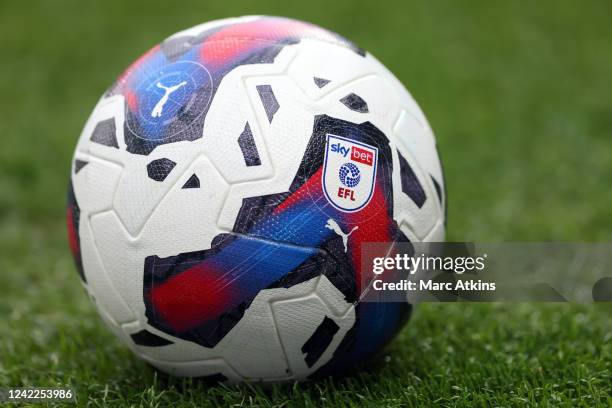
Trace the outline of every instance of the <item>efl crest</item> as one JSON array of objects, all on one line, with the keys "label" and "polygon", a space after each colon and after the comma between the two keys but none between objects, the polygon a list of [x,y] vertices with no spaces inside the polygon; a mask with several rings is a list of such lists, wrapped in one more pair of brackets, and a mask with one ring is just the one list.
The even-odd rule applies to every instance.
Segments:
[{"label": "efl crest", "polygon": [[336,208],[345,212],[356,212],[367,206],[374,192],[377,166],[378,149],[372,146],[334,135],[328,133],[327,138],[322,180],[323,190],[328,201]]}]

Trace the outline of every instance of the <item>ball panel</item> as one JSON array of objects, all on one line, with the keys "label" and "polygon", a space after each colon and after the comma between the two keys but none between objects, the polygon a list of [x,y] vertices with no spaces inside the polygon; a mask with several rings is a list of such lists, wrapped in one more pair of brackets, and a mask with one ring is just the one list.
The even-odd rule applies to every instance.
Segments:
[{"label": "ball panel", "polygon": [[81,154],[77,154],[75,160],[80,160],[86,163],[77,173],[72,176],[73,183],[77,200],[83,212],[90,215],[104,211],[111,210],[113,201],[123,169],[121,165],[105,160],[94,157]]},{"label": "ball panel", "polygon": [[334,316],[321,300],[315,292],[300,298],[294,297],[289,299],[276,301],[272,303],[275,318],[274,322],[285,351],[291,372],[295,378],[304,378],[329,361],[335,349],[356,321],[353,313],[348,313],[340,318]]}]

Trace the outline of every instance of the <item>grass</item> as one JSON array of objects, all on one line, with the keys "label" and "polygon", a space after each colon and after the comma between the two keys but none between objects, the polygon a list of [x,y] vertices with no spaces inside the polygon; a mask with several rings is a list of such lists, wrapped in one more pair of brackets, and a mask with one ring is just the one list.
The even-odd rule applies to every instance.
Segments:
[{"label": "grass", "polygon": [[449,197],[449,239],[482,241],[525,240],[607,241],[612,229],[612,160],[609,138],[612,133],[612,71],[610,5],[603,2],[461,2],[392,3],[335,1],[230,3],[191,1],[171,3],[105,1],[85,2],[61,0],[50,2],[0,2],[0,136],[0,336],[0,386],[73,386],[82,405],[185,406],[253,405],[276,406],[421,406],[426,405],[463,406],[612,406],[612,329],[610,304],[588,305],[519,304],[513,305],[459,304],[430,304],[420,307],[409,324],[381,357],[351,376],[310,383],[273,386],[212,387],[199,382],[164,378],[131,355],[104,327],[80,286],[66,244],[64,225],[64,197],[72,150],[82,125],[100,94],[133,58],[169,34],[202,21],[239,14],[286,15],[312,21],[347,36],[375,54],[407,85],[427,114],[437,134],[446,169]]}]

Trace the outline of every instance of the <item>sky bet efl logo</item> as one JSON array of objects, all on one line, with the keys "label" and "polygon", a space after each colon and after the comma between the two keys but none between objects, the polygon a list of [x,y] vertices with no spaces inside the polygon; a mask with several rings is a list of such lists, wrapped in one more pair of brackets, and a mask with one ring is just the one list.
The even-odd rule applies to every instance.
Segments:
[{"label": "sky bet efl logo", "polygon": [[345,212],[353,212],[361,210],[369,203],[374,191],[377,162],[378,149],[368,145],[338,136],[327,134],[327,140],[322,185],[327,200],[338,209]]}]

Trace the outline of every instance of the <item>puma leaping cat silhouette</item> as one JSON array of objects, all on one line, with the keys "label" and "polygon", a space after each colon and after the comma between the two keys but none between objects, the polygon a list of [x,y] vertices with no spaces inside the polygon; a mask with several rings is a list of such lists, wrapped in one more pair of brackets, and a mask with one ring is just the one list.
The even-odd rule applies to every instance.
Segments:
[{"label": "puma leaping cat silhouette", "polygon": [[154,107],[151,113],[151,117],[157,118],[161,117],[164,107],[168,100],[170,95],[181,87],[188,83],[184,81],[176,85],[167,87],[160,82],[157,82],[156,86],[159,88],[164,90],[165,92],[161,99],[157,103]]},{"label": "puma leaping cat silhouette", "polygon": [[349,236],[356,230],[358,229],[358,226],[353,227],[350,232],[346,233],[344,233],[336,221],[330,218],[327,222],[325,226],[328,229],[332,230],[338,235],[342,238],[343,243],[345,252],[347,251],[347,244]]}]

